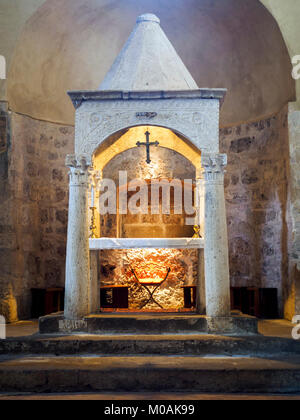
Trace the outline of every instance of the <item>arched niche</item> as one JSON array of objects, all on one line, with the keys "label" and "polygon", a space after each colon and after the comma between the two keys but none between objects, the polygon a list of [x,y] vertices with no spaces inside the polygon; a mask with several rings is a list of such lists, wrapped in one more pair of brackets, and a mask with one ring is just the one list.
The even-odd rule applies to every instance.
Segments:
[{"label": "arched niche", "polygon": [[[93,158],[93,167],[96,174],[101,174],[103,178],[110,178],[118,185],[117,196],[119,196],[119,171],[126,171],[129,182],[136,179],[148,182],[154,180],[163,183],[166,179],[169,183],[173,180],[180,181],[183,194],[185,189],[184,180],[190,180],[194,183],[193,190],[195,186],[196,176],[201,170],[201,153],[185,138],[164,127],[147,125],[130,128],[117,133],[105,140],[95,152]],[[118,214],[108,217],[101,217],[97,214],[97,223],[98,229],[102,236],[121,237],[126,237],[123,227],[127,225],[134,233],[134,224],[141,232],[136,234],[127,234],[128,237],[169,237],[189,237],[193,235],[193,226],[184,224],[189,215],[174,216],[174,208],[172,207],[170,216],[159,214],[154,217],[134,215],[130,215],[126,218]],[[145,140],[145,131],[150,132],[150,141],[159,141],[159,147],[151,146],[150,152],[151,164],[146,164],[146,150],[145,146],[137,147],[137,142]],[[174,192],[171,188],[171,203]],[[105,229],[106,226],[112,226],[109,230]],[[172,227],[172,232],[166,226]],[[150,230],[150,223],[154,224]],[[158,229],[160,224],[163,229]],[[153,234],[149,232],[152,228]],[[151,187],[149,184],[149,192]]]},{"label": "arched niche", "polygon": [[161,144],[158,146],[172,150],[182,155],[193,164],[196,168],[200,168],[201,164],[201,152],[186,139],[178,135],[173,131],[167,128],[149,125],[146,126],[141,126],[133,127],[118,132],[106,139],[94,153],[93,158],[93,165],[95,170],[102,171],[107,164],[117,155],[126,151],[127,150],[137,147],[136,143],[139,141],[144,141],[144,134],[146,130],[149,130],[152,139],[157,141]]}]

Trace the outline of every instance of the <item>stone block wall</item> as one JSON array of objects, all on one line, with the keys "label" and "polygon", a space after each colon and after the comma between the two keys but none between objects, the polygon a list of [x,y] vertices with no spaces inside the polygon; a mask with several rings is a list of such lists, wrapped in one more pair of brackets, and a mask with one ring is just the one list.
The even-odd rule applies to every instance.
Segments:
[{"label": "stone block wall", "polygon": [[220,141],[221,151],[228,154],[228,165],[225,183],[229,237],[230,267],[231,285],[237,287],[249,287],[278,288],[279,307],[281,315],[289,288],[288,273],[288,226],[289,220],[287,204],[288,196],[289,161],[287,108],[281,112],[267,119],[221,130]]},{"label": "stone block wall", "polygon": [[294,314],[300,315],[300,111],[294,103],[290,103],[289,106],[289,123],[290,165],[290,186],[289,205],[291,220],[290,247],[290,259],[289,264],[290,276],[290,288],[288,298],[289,306],[288,304],[285,314],[287,318],[291,319]]},{"label": "stone block wall", "polygon": [[[7,104],[2,101],[0,115],[0,268],[0,314],[4,316],[9,321],[14,321],[18,319],[18,314],[17,305],[13,285],[15,277],[12,271],[17,271],[18,263],[16,256],[16,250],[17,246],[14,231],[16,223],[16,217],[13,208],[13,191],[10,180],[11,140],[10,119],[10,115],[7,110]],[[12,268],[14,264],[15,269]]]},{"label": "stone block wall", "polygon": [[11,141],[7,150],[0,158],[6,161],[1,164],[1,195],[3,200],[0,207],[0,264],[2,268],[0,275],[0,312],[10,321],[30,317],[31,301],[31,288],[64,286],[65,254],[68,210],[68,175],[64,163],[66,154],[73,152],[73,143],[74,131],[72,127],[63,126],[35,120],[16,114],[11,114],[11,124],[10,131]]}]

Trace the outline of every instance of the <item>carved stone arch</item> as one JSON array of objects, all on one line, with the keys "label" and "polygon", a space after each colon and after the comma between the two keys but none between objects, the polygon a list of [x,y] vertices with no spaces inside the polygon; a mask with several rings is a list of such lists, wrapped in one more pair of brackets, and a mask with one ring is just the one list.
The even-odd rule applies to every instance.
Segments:
[{"label": "carved stone arch", "polygon": [[148,124],[129,128],[120,132],[115,133],[103,142],[93,153],[94,159],[94,166],[96,170],[102,170],[115,156],[128,150],[137,147],[136,143],[138,139],[142,139],[146,127],[150,128],[152,135],[152,137],[159,141],[161,147],[169,149],[178,153],[188,160],[198,169],[201,165],[201,151],[196,148],[191,142],[183,136],[179,135],[172,130],[162,127]]},{"label": "carved stone arch", "polygon": [[214,99],[210,100],[202,99],[187,101],[184,99],[178,98],[167,100],[137,100],[101,101],[97,102],[91,101],[83,102],[76,112],[76,122],[75,149],[77,155],[85,154],[91,157],[104,141],[118,132],[124,130],[140,126],[153,126],[165,128],[177,133],[191,142],[195,148],[201,151],[212,152],[217,153],[219,146],[219,99]]}]

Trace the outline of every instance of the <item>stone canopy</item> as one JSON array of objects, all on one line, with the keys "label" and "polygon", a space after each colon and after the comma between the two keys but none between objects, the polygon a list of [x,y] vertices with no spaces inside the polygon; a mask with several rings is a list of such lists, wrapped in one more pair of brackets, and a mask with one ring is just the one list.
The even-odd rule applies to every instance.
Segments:
[{"label": "stone canopy", "polygon": [[[199,266],[197,280],[197,311],[203,314],[206,306],[206,315],[210,317],[230,318],[230,294],[227,232],[224,187],[224,169],[227,164],[227,156],[219,153],[219,110],[227,89],[199,89],[196,83],[160,27],[158,18],[150,13],[138,17],[136,25],[128,41],[105,78],[98,91],[81,91],[69,93],[76,110],[75,155],[68,156],[66,163],[70,170],[69,214],[66,271],[65,316],[67,320],[81,319],[85,316],[96,312],[100,309],[98,276],[97,276],[99,260],[97,252],[107,246],[114,249],[118,238],[105,245],[100,231],[100,239],[94,236],[89,241],[89,222],[88,207],[90,183],[89,175],[93,168],[93,158],[101,144],[118,133],[133,127],[149,125],[166,128],[182,135],[186,140],[191,141],[201,154],[201,163],[197,168],[196,214],[195,223],[200,226],[205,224],[205,236],[203,241],[187,237],[185,243],[188,248],[206,249],[199,256]],[[149,242],[142,238],[139,242],[133,239],[141,249],[158,245],[154,238]],[[175,242],[166,239],[160,244],[165,248],[176,248]],[[123,249],[129,246],[128,242],[116,245]],[[99,180],[103,175],[98,173],[91,176]],[[205,280],[205,294],[200,292]],[[206,275],[201,275],[203,266]]]},{"label": "stone canopy", "polygon": [[138,17],[135,27],[128,40],[101,84],[98,91],[73,91],[68,93],[76,109],[76,120],[75,151],[77,155],[88,155],[90,159],[97,148],[108,138],[117,132],[130,127],[145,125],[153,125],[167,128],[181,134],[189,140],[201,151],[218,153],[219,149],[219,111],[227,91],[226,89],[211,89],[205,88],[199,89],[196,83],[160,26],[160,21],[158,17],[152,14],[145,14]]},{"label": "stone canopy", "polygon": [[160,26],[160,19],[152,14],[143,14],[137,20],[136,25],[127,42],[100,86],[100,90],[120,90],[137,91],[144,90],[180,90],[197,89],[198,87],[196,83],[165,34]]}]

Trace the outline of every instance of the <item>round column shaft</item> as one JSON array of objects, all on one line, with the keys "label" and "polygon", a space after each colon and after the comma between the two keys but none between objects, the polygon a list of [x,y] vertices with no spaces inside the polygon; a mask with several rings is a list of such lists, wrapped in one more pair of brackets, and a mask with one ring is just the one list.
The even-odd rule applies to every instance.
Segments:
[{"label": "round column shaft", "polygon": [[226,317],[230,316],[230,286],[229,271],[227,226],[225,202],[224,183],[224,169],[227,164],[227,156],[220,154],[210,155],[202,155],[202,165],[204,169],[205,185],[205,272],[206,297],[206,314],[210,317]]},{"label": "round column shaft", "polygon": [[90,263],[89,258],[89,231],[88,208],[89,170],[91,163],[84,157],[78,159],[74,156],[68,156],[66,164],[70,169],[69,204],[68,232],[67,245],[66,268],[65,303],[65,318],[72,320],[80,319],[89,314]]}]

